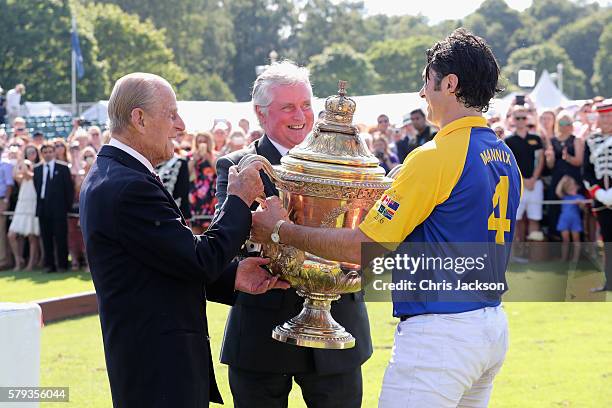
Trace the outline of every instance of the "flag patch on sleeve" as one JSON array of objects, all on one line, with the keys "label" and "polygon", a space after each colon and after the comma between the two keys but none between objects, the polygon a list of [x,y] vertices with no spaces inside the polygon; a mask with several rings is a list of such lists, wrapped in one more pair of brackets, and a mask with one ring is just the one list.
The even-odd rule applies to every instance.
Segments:
[{"label": "flag patch on sleeve", "polygon": [[389,220],[391,220],[400,206],[399,202],[395,201],[389,196],[385,194],[381,199],[381,203],[378,209],[378,213],[379,213],[383,216]]}]

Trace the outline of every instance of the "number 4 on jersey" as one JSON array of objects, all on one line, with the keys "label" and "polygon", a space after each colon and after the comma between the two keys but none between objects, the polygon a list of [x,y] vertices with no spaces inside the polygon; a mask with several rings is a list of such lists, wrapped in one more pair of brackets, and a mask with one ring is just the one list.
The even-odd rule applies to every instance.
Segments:
[{"label": "number 4 on jersey", "polygon": [[[506,217],[508,205],[509,183],[508,176],[500,176],[500,180],[496,186],[492,201],[493,207],[494,208],[488,219],[488,229],[491,230],[496,231],[496,235],[495,240],[497,244],[504,244],[505,240],[504,233],[510,231],[511,221]],[[495,217],[495,209],[497,206],[499,210],[499,217]]]}]

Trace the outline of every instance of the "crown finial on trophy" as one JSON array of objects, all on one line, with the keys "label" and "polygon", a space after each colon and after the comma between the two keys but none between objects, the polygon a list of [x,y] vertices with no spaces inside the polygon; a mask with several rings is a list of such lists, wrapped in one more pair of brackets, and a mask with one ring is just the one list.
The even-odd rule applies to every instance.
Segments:
[{"label": "crown finial on trophy", "polygon": [[346,95],[346,89],[347,81],[339,80],[338,85],[339,89],[337,94],[343,97]]},{"label": "crown finial on trophy", "polygon": [[341,80],[338,83],[338,93],[327,98],[325,104],[325,122],[338,125],[351,125],[354,112],[356,108],[356,104],[354,100],[346,96],[347,81]]}]

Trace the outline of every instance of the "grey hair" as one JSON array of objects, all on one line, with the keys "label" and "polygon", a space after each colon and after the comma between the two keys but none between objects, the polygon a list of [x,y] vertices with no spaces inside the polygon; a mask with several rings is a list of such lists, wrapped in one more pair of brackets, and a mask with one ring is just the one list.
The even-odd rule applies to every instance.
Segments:
[{"label": "grey hair", "polygon": [[113,88],[108,104],[109,128],[111,133],[123,131],[127,129],[131,122],[131,113],[133,109],[138,108],[148,111],[153,110],[157,100],[156,95],[159,89],[165,85],[171,88],[170,84],[163,78],[155,74],[137,72],[128,74],[117,80]]},{"label": "grey hair", "polygon": [[275,87],[281,85],[294,85],[300,83],[306,84],[312,96],[312,87],[309,78],[309,70],[304,67],[300,67],[290,60],[284,60],[278,63],[273,63],[262,73],[258,76],[253,85],[252,98],[254,108],[258,105],[263,113],[267,113],[267,108],[272,102],[271,90]]}]

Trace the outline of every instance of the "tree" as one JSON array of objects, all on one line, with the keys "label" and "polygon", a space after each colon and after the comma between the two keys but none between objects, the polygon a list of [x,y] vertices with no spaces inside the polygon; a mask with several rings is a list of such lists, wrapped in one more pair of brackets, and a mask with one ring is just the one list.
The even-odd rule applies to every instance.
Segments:
[{"label": "tree", "polygon": [[513,32],[508,41],[506,48],[507,55],[510,55],[513,51],[521,48],[525,48],[541,43],[542,39],[538,31],[533,30],[535,23],[531,17],[525,15],[525,25]]},{"label": "tree", "polygon": [[580,4],[575,3],[568,0],[533,0],[532,5],[523,12],[530,17],[535,24],[532,28],[542,39],[549,39],[561,28],[568,25],[581,18],[598,10],[598,4],[593,4],[589,5],[584,3]]},{"label": "tree", "polygon": [[88,16],[87,20],[93,25],[93,32],[99,47],[98,59],[105,62],[108,67],[108,72],[111,82],[129,73],[138,71],[152,73],[162,76],[175,87],[187,79],[187,75],[174,61],[174,54],[165,44],[164,32],[156,29],[150,20],[141,21],[137,15],[125,13],[118,6],[111,4],[88,5],[81,13]]},{"label": "tree", "polygon": [[387,25],[386,30],[387,34],[385,39],[406,39],[414,36],[430,34],[433,28],[428,25],[427,17],[419,14],[418,16],[407,15],[391,17]]},{"label": "tree", "polygon": [[255,68],[259,65],[264,65],[270,62],[269,57],[270,51],[275,50],[282,58],[285,54],[287,39],[290,34],[284,36],[280,34],[289,30],[295,23],[294,5],[292,0],[230,0],[225,3],[232,20],[234,29],[233,35],[235,47],[235,55],[229,63],[232,70],[232,79],[231,83],[232,91],[240,102],[250,100],[250,91],[256,76]]},{"label": "tree", "polygon": [[[189,73],[210,73],[214,72],[229,78],[232,72],[230,62],[235,54],[235,50],[233,38],[233,25],[228,8],[223,2],[212,0],[99,0],[98,2],[115,4],[128,13],[136,14],[143,20],[150,20],[156,28],[165,30],[165,45],[172,49],[176,59],[176,64]],[[93,0],[88,1],[95,4]]]},{"label": "tree", "polygon": [[[0,83],[7,87],[11,87],[20,82],[26,83],[27,91],[26,97],[30,100],[48,100],[59,103],[68,103],[71,99],[71,51],[70,32],[71,24],[70,11],[67,1],[53,0],[44,1],[26,0],[15,1],[7,0],[0,0],[0,56]],[[97,43],[91,32],[79,25],[79,38],[84,61],[85,76],[78,81],[77,95],[80,100],[93,100],[103,97],[108,81],[108,76],[105,65],[97,60]]]},{"label": "tree", "polygon": [[309,66],[314,94],[323,97],[338,93],[338,80],[344,80],[348,81],[348,90],[351,95],[360,95],[371,94],[375,92],[377,87],[378,77],[373,67],[363,54],[357,53],[349,44],[338,44],[325,48],[323,53],[312,57]]},{"label": "tree", "polygon": [[343,43],[347,44],[359,52],[365,52],[373,40],[384,38],[385,32],[375,32],[376,28],[387,20],[379,16],[369,18],[369,24],[365,23],[365,11],[363,2],[343,2],[333,3],[329,0],[308,0],[300,13],[300,23],[296,25],[295,39],[297,54],[300,62],[306,62],[314,55],[322,53],[323,49],[329,45]]},{"label": "tree", "polygon": [[591,84],[595,93],[609,98],[612,94],[612,25],[607,24],[599,40],[599,49],[596,55],[594,63],[594,74],[591,80]]},{"label": "tree", "polygon": [[574,99],[586,98],[586,76],[582,71],[575,67],[571,60],[565,51],[557,45],[550,43],[545,43],[514,51],[508,58],[508,63],[502,70],[503,75],[513,84],[517,85],[517,74],[520,69],[534,69],[538,78],[545,69],[551,72],[555,72],[558,63],[562,63],[564,67],[563,74],[563,90],[565,94]]},{"label": "tree", "polygon": [[235,101],[236,99],[230,88],[218,74],[212,73],[214,74],[191,74],[185,82],[178,88],[178,98],[185,100],[197,100],[220,101]]},{"label": "tree", "polygon": [[518,29],[522,27],[521,15],[515,10],[511,9],[504,0],[485,0],[475,12],[465,18],[463,22],[465,26],[477,35],[483,37],[491,47],[500,65],[505,65],[509,53],[507,48],[508,44],[508,38]]},{"label": "tree", "polygon": [[[552,39],[552,42],[557,44],[565,50],[575,66],[584,72],[587,78],[592,78],[594,71],[594,61],[600,45],[599,40],[605,27],[612,24],[612,11],[595,14],[588,16],[560,29]],[[587,93],[593,93],[590,85],[587,81]]]},{"label": "tree", "polygon": [[435,43],[436,39],[428,36],[419,36],[401,40],[387,40],[373,44],[366,54],[367,58],[371,62],[380,78],[379,92],[417,92],[421,87],[423,82],[422,77],[422,71],[426,63],[426,58],[425,51]]}]

